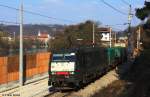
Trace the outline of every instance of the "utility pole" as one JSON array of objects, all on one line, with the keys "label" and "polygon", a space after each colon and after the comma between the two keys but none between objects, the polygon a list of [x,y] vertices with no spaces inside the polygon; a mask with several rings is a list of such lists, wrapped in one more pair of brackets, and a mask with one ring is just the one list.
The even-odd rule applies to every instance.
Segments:
[{"label": "utility pole", "polygon": [[129,54],[133,55],[132,54],[132,48],[133,50],[132,44],[133,46],[132,42],[131,44],[132,40],[131,38],[132,38],[131,25],[132,13],[131,12],[132,8],[131,10],[131,5],[129,5],[129,9],[128,20],[128,46]]},{"label": "utility pole", "polygon": [[23,67],[24,69],[23,62],[23,2],[21,2],[20,9],[20,43],[19,56],[19,80],[20,86],[23,86],[24,84],[24,75],[23,77],[24,73]]},{"label": "utility pole", "polygon": [[140,43],[141,33],[141,27],[139,27],[137,33],[137,49],[141,48],[140,47]]},{"label": "utility pole", "polygon": [[128,39],[130,37],[131,33],[131,20],[132,16],[131,12],[132,8],[131,10],[131,5],[129,5],[129,9],[128,20],[128,28],[129,26],[128,31],[128,37],[129,35]]},{"label": "utility pole", "polygon": [[15,42],[15,32],[13,32],[14,40]]},{"label": "utility pole", "polygon": [[140,50],[141,38],[141,27],[139,27],[139,48]]},{"label": "utility pole", "polygon": [[110,40],[110,49],[112,46],[112,41],[111,40],[112,36],[111,38],[112,32],[112,28],[111,27],[109,28],[110,32],[109,38]]},{"label": "utility pole", "polygon": [[116,46],[117,35],[116,36],[117,33],[115,31],[115,44]]},{"label": "utility pole", "polygon": [[93,48],[95,44],[95,24],[93,22]]}]

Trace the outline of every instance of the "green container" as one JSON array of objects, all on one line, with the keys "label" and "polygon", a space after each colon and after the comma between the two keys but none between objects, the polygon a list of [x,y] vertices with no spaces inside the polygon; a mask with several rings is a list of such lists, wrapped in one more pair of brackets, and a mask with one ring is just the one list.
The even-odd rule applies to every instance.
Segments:
[{"label": "green container", "polygon": [[115,53],[116,55],[115,50],[115,48],[108,48],[107,51],[108,51],[107,56],[108,54],[108,63],[109,65],[113,65],[113,64],[115,60],[115,55],[116,57]]},{"label": "green container", "polygon": [[125,47],[115,47],[117,48],[115,49],[119,51],[116,51],[116,53],[117,54],[119,59],[120,59],[121,62],[125,62],[127,58],[127,54],[126,49]]},{"label": "green container", "polygon": [[127,50],[123,47],[113,47],[111,48],[107,48],[108,53],[107,51],[108,64],[111,65],[115,65],[116,63],[114,62],[119,61],[123,61],[126,56],[127,56],[125,50]]}]

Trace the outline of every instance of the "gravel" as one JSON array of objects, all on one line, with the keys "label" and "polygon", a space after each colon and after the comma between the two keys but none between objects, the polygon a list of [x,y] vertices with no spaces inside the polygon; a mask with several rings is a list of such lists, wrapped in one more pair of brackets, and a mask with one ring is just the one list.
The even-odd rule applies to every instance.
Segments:
[{"label": "gravel", "polygon": [[118,80],[118,76],[116,72],[114,71],[116,70],[113,70],[109,72],[105,75],[94,82],[88,85],[82,89],[78,90],[80,91],[69,93],[59,93],[61,92],[55,93],[54,95],[48,96],[51,97],[91,97],[105,87],[106,87],[113,82],[117,80]]},{"label": "gravel", "polygon": [[106,87],[113,82],[117,80],[118,80],[117,74],[116,74],[115,70],[113,70],[109,72],[105,75],[99,79],[94,82],[90,84],[86,87],[85,88],[80,90],[80,91],[73,93],[67,97],[92,97],[95,93],[99,92],[102,88]]}]

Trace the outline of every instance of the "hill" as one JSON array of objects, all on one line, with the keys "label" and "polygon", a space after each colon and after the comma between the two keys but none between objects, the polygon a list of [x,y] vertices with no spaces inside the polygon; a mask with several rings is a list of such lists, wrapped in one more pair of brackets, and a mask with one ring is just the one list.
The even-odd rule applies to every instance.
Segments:
[{"label": "hill", "polygon": [[[37,35],[39,30],[42,32],[46,32],[51,35],[53,35],[57,33],[63,33],[64,31],[65,25],[55,25],[57,24],[53,25],[49,24],[50,25],[46,24],[48,25],[42,24],[25,24],[24,26],[23,33],[24,31],[24,35]],[[7,25],[1,24],[0,26],[0,30],[4,32],[9,33],[9,35],[13,36],[14,31],[16,35],[19,35],[19,25]]]}]

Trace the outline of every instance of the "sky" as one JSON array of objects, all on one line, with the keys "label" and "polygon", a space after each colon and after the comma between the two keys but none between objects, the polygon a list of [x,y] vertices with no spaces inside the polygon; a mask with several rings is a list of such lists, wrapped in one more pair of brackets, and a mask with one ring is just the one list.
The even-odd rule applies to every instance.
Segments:
[{"label": "sky", "polygon": [[[122,12],[126,13],[128,15],[123,15],[104,4],[101,0],[24,0],[23,2],[24,6],[24,10],[26,10],[38,13],[51,17],[57,18],[57,20],[48,18],[42,17],[35,15],[24,13],[24,22],[25,24],[29,23],[36,24],[75,24],[86,21],[87,20],[92,20],[100,22],[103,25],[112,25],[114,29],[119,30],[124,29],[128,26],[126,25],[115,25],[118,24],[123,24],[128,22],[128,16],[129,6],[120,0],[106,0],[104,1],[110,4]],[[8,21],[19,22],[19,12],[15,10],[10,9],[0,6],[0,21]],[[139,8],[144,6],[144,0],[123,0],[132,5],[132,12],[135,13],[135,8]],[[19,8],[21,0],[0,0],[0,5],[6,5],[12,7]],[[138,24],[141,22],[135,17],[133,17],[132,20],[132,24],[133,26]]]}]

